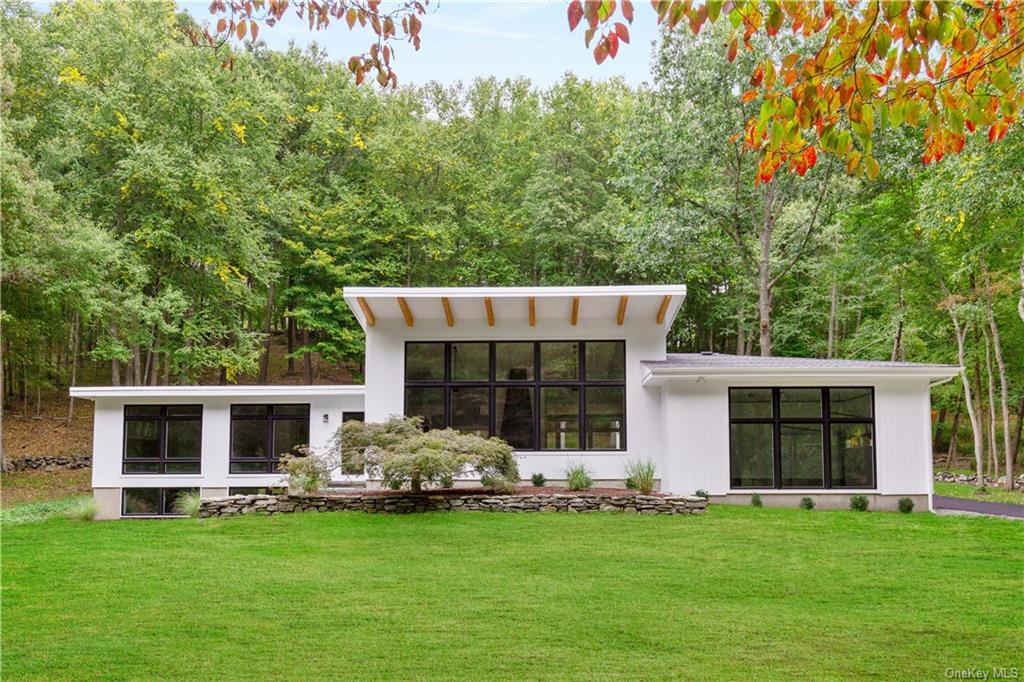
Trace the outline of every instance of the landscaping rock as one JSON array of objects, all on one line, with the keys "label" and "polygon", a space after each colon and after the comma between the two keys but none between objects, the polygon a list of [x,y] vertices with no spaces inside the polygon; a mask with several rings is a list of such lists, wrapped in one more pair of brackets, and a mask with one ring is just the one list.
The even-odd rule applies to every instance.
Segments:
[{"label": "landscaping rock", "polygon": [[201,503],[199,516],[203,518],[244,514],[268,514],[302,512],[353,511],[404,514],[428,511],[483,511],[517,513],[532,512],[590,513],[597,512],[654,515],[683,515],[703,513],[707,505],[707,499],[691,496],[668,496],[629,494],[546,494],[502,495],[471,493],[460,495],[416,495],[401,491],[380,494],[313,494],[243,495],[205,499]]}]

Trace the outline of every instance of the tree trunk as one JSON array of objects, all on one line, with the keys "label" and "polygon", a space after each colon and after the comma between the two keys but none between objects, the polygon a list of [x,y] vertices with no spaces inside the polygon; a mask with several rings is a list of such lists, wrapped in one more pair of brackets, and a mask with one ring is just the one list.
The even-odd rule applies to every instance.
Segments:
[{"label": "tree trunk", "polygon": [[6,375],[5,369],[6,363],[6,353],[4,353],[4,357],[0,364],[0,473],[6,472],[7,468],[6,463],[6,458],[3,443],[4,408],[5,400],[4,400],[6,385],[5,386]]},{"label": "tree trunk", "polygon": [[309,349],[310,341],[309,329],[304,328],[302,332],[303,340],[303,344],[306,348],[303,358],[306,380],[307,385],[313,385],[313,370],[312,355]]},{"label": "tree trunk", "polygon": [[1000,334],[993,310],[992,289],[990,278],[986,269],[987,313],[992,336],[992,343],[999,372],[1001,405],[1003,428],[1003,442],[1005,457],[1006,490],[1014,490],[1013,469],[1013,458],[1010,446],[1009,402],[1005,363],[1002,355]]},{"label": "tree trunk", "polygon": [[[981,438],[982,448],[981,457],[984,467],[987,463],[988,459],[991,455],[987,451],[987,429],[988,423],[984,416],[985,412],[984,408],[985,406],[983,395],[980,366],[976,363],[972,369],[972,375],[975,403],[975,410],[978,415],[979,425],[981,432]],[[979,486],[984,484],[983,479],[979,478]],[[977,345],[977,334],[975,334],[975,342]]]},{"label": "tree trunk", "polygon": [[[973,402],[970,383],[964,370],[961,370],[960,374],[964,390],[965,403],[971,423],[973,432],[976,466],[977,481],[979,486],[983,484],[984,478],[982,453],[983,445],[980,421],[975,409]],[[958,360],[959,364],[962,368],[966,366],[964,345],[967,328],[962,326],[956,315],[955,309],[951,306],[949,311],[954,327],[957,340]]]},{"label": "tree trunk", "polygon": [[936,454],[939,450],[940,443],[939,439],[941,431],[941,425],[945,423],[947,412],[946,408],[940,408],[939,412],[937,416],[932,436],[932,452]]},{"label": "tree trunk", "polygon": [[988,432],[989,464],[990,474],[993,479],[997,479],[999,474],[999,451],[996,438],[997,429],[996,406],[992,368],[992,355],[989,334],[984,332],[986,373],[988,398]]},{"label": "tree trunk", "polygon": [[271,350],[273,314],[274,310],[275,284],[272,281],[268,286],[267,308],[264,331],[266,335],[264,351],[260,364],[258,384],[266,384],[268,380],[269,365]]},{"label": "tree trunk", "polygon": [[891,361],[894,362],[903,358],[902,337],[904,325],[904,314],[905,302],[902,287],[900,285],[898,297],[898,314],[897,327],[891,354]]},{"label": "tree trunk", "polygon": [[[71,368],[70,386],[75,387],[77,379],[77,358],[79,353],[80,339],[80,316],[77,311],[73,317],[72,330],[71,353]],[[67,421],[66,421],[68,428],[72,425],[74,406],[74,397],[70,395],[69,390]]]},{"label": "tree trunk", "polygon": [[957,455],[959,426],[961,421],[962,411],[958,408],[953,418],[951,433],[950,442],[947,454],[945,469],[948,471],[955,456]]},{"label": "tree trunk", "polygon": [[1024,430],[1024,398],[1022,398],[1019,404],[1017,412],[1017,426],[1012,448],[1013,455],[1015,464],[1018,461],[1022,436],[1022,430]]},{"label": "tree trunk", "polygon": [[1017,306],[1019,315],[1022,321],[1024,321],[1024,255],[1022,255],[1019,272],[1020,280],[1020,292]]},{"label": "tree trunk", "polygon": [[[293,355],[296,335],[296,325],[294,317],[290,316],[287,319],[287,373],[290,377],[296,373],[295,363],[295,359]],[[288,309],[291,310],[291,304]]]},{"label": "tree trunk", "polygon": [[775,217],[773,213],[775,186],[773,182],[768,182],[764,189],[764,207],[761,221],[758,231],[760,250],[758,261],[758,304],[760,353],[762,357],[769,357],[772,353],[771,322],[773,291],[771,273],[771,243]]},{"label": "tree trunk", "polygon": [[833,283],[830,288],[830,309],[828,322],[827,359],[833,358],[836,332],[837,300],[837,284]]}]

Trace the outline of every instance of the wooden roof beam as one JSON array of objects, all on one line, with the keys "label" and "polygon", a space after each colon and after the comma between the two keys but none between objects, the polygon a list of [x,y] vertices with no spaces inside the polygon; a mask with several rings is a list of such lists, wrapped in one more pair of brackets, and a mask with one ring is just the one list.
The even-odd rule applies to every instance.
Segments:
[{"label": "wooden roof beam", "polygon": [[572,306],[571,311],[571,325],[576,327],[578,320],[578,316],[580,304],[580,296],[573,296]]},{"label": "wooden roof beam", "polygon": [[454,319],[449,299],[448,297],[442,297],[441,299],[446,321],[448,327],[454,327]]},{"label": "wooden roof beam", "polygon": [[375,315],[364,297],[357,297],[357,302],[363,313],[366,320],[367,325],[371,327],[375,326]]},{"label": "wooden roof beam", "polygon": [[622,326],[624,322],[625,318],[627,305],[628,301],[628,296],[624,295],[620,297],[616,321],[618,326]]},{"label": "wooden roof beam", "polygon": [[535,297],[530,296],[532,297],[528,297],[529,323],[530,327],[536,326],[535,299]]},{"label": "wooden roof beam", "polygon": [[661,326],[664,322],[668,308],[670,304],[672,297],[671,295],[665,295],[658,310],[656,318],[656,323]]},{"label": "wooden roof beam", "polygon": [[397,301],[408,328],[414,326],[414,317],[404,297],[397,297]]},{"label": "wooden roof beam", "polygon": [[495,321],[493,307],[491,297],[484,297],[484,302],[487,316],[488,326],[494,326]]}]

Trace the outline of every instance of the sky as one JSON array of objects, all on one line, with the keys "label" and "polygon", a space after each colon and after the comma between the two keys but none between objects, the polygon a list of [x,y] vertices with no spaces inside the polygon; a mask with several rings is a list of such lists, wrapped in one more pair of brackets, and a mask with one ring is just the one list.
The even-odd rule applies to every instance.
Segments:
[{"label": "sky", "polygon": [[[477,0],[434,0],[428,5],[421,32],[422,46],[417,53],[409,43],[396,42],[397,60],[393,63],[401,84],[421,85],[433,79],[446,84],[459,80],[467,82],[478,76],[514,77],[525,76],[539,86],[548,86],[559,80],[567,70],[586,78],[602,79],[620,76],[633,86],[650,80],[651,45],[657,35],[656,17],[648,1],[635,2],[635,19],[630,27],[631,45],[621,45],[618,56],[598,66],[583,42],[584,20],[573,34],[567,29],[567,2],[542,0],[491,1]],[[285,18],[274,27],[261,26],[259,37],[274,49],[285,49],[291,40],[301,47],[317,42],[334,59],[347,60],[351,55],[365,51],[371,43],[372,32],[369,28],[350,31],[344,21],[334,22],[325,30],[312,31],[290,9]],[[181,0],[178,4],[200,20],[207,20],[209,1]]]}]

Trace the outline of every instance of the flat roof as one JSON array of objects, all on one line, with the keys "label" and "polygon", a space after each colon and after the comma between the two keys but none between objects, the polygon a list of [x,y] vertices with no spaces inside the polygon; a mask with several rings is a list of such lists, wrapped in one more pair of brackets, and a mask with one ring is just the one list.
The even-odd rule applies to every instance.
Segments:
[{"label": "flat roof", "polygon": [[644,382],[656,377],[689,376],[772,376],[776,375],[823,376],[919,376],[934,379],[947,379],[959,373],[961,369],[958,365],[847,359],[827,359],[815,358],[742,356],[714,353],[671,353],[662,361],[642,361],[645,372]]},{"label": "flat roof", "polygon": [[344,287],[343,296],[363,328],[375,326],[377,320],[404,321],[407,326],[414,326],[416,319],[445,320],[449,326],[457,327],[459,320],[487,320],[492,326],[496,320],[541,320],[548,319],[571,320],[574,325],[577,320],[597,318],[616,321],[619,325],[645,322],[662,326],[667,329],[672,323],[686,295],[686,285],[670,285],[556,286],[502,287]]},{"label": "flat roof", "polygon": [[178,397],[199,398],[203,397],[258,398],[326,396],[362,395],[366,392],[363,385],[221,385],[189,385],[185,386],[77,386],[70,389],[70,396],[89,399],[104,398],[174,398]]}]

